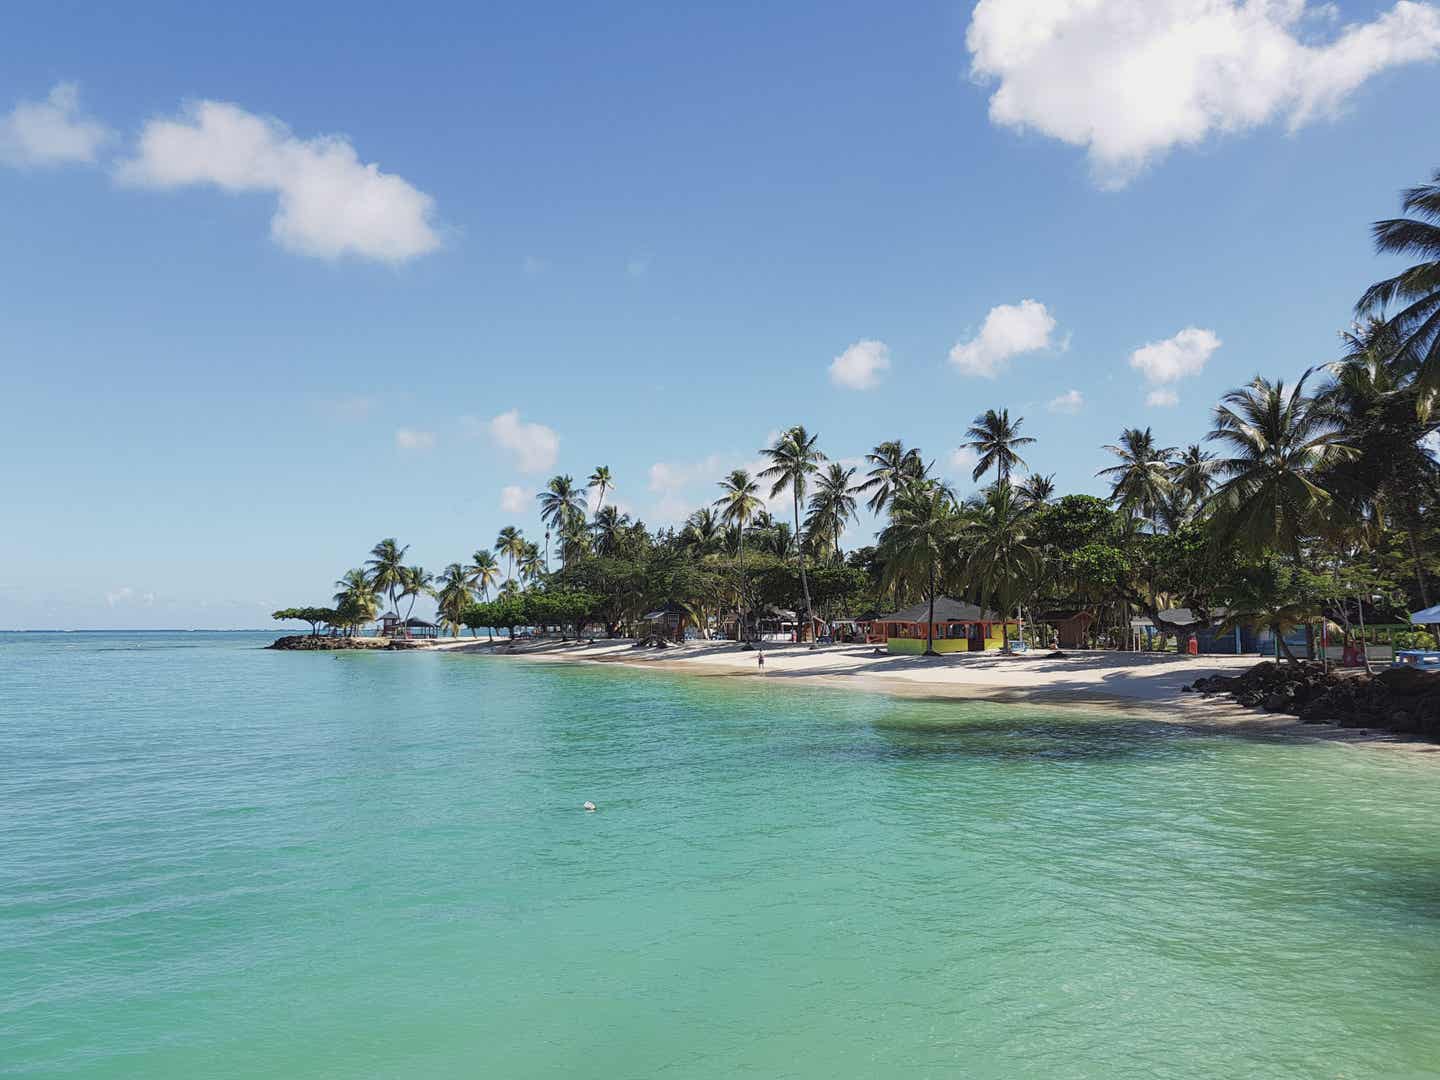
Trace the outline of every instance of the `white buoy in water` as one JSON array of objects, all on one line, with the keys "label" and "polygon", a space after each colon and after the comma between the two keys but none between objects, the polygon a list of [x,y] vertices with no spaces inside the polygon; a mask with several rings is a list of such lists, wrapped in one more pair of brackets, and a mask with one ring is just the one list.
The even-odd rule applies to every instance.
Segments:
[{"label": "white buoy in water", "polygon": [[597,809],[596,805],[590,801],[586,801],[583,805],[583,809],[588,812],[592,812]]}]

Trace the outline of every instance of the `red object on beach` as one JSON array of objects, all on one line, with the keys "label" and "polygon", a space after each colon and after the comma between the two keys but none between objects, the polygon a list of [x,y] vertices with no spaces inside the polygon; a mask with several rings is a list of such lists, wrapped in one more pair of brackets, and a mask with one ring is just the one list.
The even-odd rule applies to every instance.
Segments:
[{"label": "red object on beach", "polygon": [[1198,656],[1198,639],[1193,635],[1188,638],[1186,650],[1187,654],[1191,656]]}]

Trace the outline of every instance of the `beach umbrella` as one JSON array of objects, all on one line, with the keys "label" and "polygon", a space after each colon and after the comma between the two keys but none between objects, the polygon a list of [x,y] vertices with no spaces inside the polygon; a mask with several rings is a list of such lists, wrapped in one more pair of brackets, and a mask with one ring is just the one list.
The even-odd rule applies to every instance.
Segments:
[{"label": "beach umbrella", "polygon": [[1440,605],[1436,605],[1414,613],[1410,615],[1410,620],[1413,624],[1422,625],[1430,625],[1440,623]]}]

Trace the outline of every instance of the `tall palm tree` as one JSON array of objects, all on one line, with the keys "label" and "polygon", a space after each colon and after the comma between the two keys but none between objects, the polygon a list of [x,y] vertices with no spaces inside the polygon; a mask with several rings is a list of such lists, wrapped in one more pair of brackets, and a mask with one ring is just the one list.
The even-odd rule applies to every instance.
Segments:
[{"label": "tall palm tree", "polygon": [[1112,484],[1110,497],[1133,521],[1136,517],[1154,523],[1172,490],[1171,463],[1175,447],[1157,448],[1152,431],[1147,429],[1130,428],[1123,431],[1118,444],[1106,445],[1105,449],[1120,459],[1119,464],[1098,471],[1096,475],[1110,480]]},{"label": "tall palm tree", "polygon": [[810,502],[806,530],[813,536],[821,536],[832,540],[837,561],[842,558],[840,538],[847,523],[855,519],[857,502],[852,484],[857,469],[832,462],[816,482],[815,493]]},{"label": "tall palm tree", "polygon": [[1039,507],[1049,502],[1055,494],[1054,474],[1044,475],[1038,473],[1029,475],[1017,488],[1017,494],[1021,500],[1031,507]]},{"label": "tall palm tree", "polygon": [[1214,410],[1214,426],[1207,438],[1220,443],[1231,456],[1216,460],[1216,473],[1223,481],[1212,497],[1227,535],[1250,551],[1283,550],[1298,560],[1300,538],[1319,529],[1322,515],[1332,506],[1332,495],[1317,481],[1324,470],[1353,453],[1342,441],[1334,410],[1304,392],[1313,369],[1306,371],[1292,388],[1257,376],[1248,386],[1228,392]]},{"label": "tall palm tree", "polygon": [[1002,617],[1003,652],[1010,652],[1009,638],[1004,625],[1011,611],[1038,583],[1041,565],[1039,552],[1027,539],[1026,530],[1027,520],[1032,511],[1017,495],[1008,480],[993,485],[968,506],[969,516],[964,533],[964,541],[969,549],[966,565],[966,576],[982,597],[990,602]]},{"label": "tall palm tree", "polygon": [[408,624],[418,598],[423,595],[434,596],[433,586],[434,576],[420,566],[404,567],[403,575],[404,581],[401,593],[402,598],[410,598],[405,617],[405,635],[409,637]]},{"label": "tall palm tree", "polygon": [[513,526],[505,526],[498,533],[496,543],[496,551],[501,556],[507,558],[509,565],[507,580],[515,580],[516,566],[526,550],[526,543],[521,530]]},{"label": "tall palm tree", "polygon": [[518,560],[518,567],[521,578],[528,584],[532,584],[542,579],[545,573],[545,566],[539,546],[532,542],[524,542],[522,551]]},{"label": "tall palm tree", "polygon": [[479,549],[472,556],[472,560],[467,570],[467,578],[472,588],[478,591],[482,599],[488,600],[490,589],[499,582],[500,574],[498,562],[489,549]]},{"label": "tall palm tree", "polygon": [[596,515],[602,509],[607,491],[612,490],[614,486],[611,470],[607,465],[596,466],[588,478],[587,487],[598,491],[596,507]]},{"label": "tall palm tree", "polygon": [[567,525],[577,517],[583,521],[586,514],[585,497],[571,475],[557,475],[550,480],[545,490],[536,496],[541,505],[541,518],[547,527],[545,561],[548,567],[548,534],[551,529],[558,533],[563,533]]},{"label": "tall palm tree", "polygon": [[629,515],[622,514],[615,505],[597,508],[592,528],[595,534],[595,551],[602,556],[614,556],[619,549],[622,533],[630,523]]},{"label": "tall palm tree", "polygon": [[926,628],[926,656],[938,655],[933,646],[934,605],[943,568],[955,555],[956,542],[963,526],[963,520],[949,487],[932,480],[905,484],[892,492],[889,502],[891,520],[879,536],[879,546],[885,574],[885,588],[894,587],[898,595],[903,585],[919,583],[930,605]]},{"label": "tall palm tree", "polygon": [[773,446],[761,450],[762,454],[771,461],[771,465],[759,473],[761,478],[773,479],[770,497],[775,497],[787,488],[791,491],[797,542],[796,544],[809,629],[813,639],[814,617],[801,535],[800,505],[805,496],[809,478],[819,470],[819,464],[827,459],[818,448],[818,435],[810,435],[803,426],[797,425],[779,436]]},{"label": "tall palm tree", "polygon": [[1183,506],[1188,511],[1202,505],[1213,490],[1215,473],[1217,468],[1216,455],[1203,449],[1199,444],[1190,444],[1171,461],[1170,477],[1173,490],[1181,497]]},{"label": "tall palm tree", "polygon": [[740,641],[747,641],[745,623],[748,582],[745,569],[744,542],[747,528],[762,504],[757,494],[758,486],[745,469],[734,469],[719,485],[722,489],[722,496],[714,501],[713,506],[720,511],[721,519],[736,530],[740,578],[737,600],[737,634]]},{"label": "tall palm tree", "polygon": [[472,600],[470,588],[470,576],[465,566],[458,563],[450,563],[442,572],[438,581],[437,607],[442,619],[450,628],[452,637],[458,636],[460,623],[466,608]]},{"label": "tall palm tree", "polygon": [[713,552],[721,539],[719,518],[709,506],[694,511],[687,519],[679,538],[683,548],[696,558]]},{"label": "tall palm tree", "polygon": [[400,546],[394,538],[386,538],[372,548],[366,567],[369,571],[371,583],[376,592],[386,594],[389,599],[391,612],[398,614],[397,596],[404,587],[406,581],[404,559],[409,546]]},{"label": "tall palm tree", "polygon": [[1428,416],[1440,394],[1440,170],[1435,171],[1430,184],[1411,188],[1403,193],[1402,211],[1416,216],[1376,221],[1372,231],[1378,253],[1421,257],[1421,261],[1397,275],[1370,286],[1355,307],[1359,315],[1384,315],[1386,307],[1398,300],[1405,306],[1385,320],[1395,342],[1394,357],[1405,369],[1416,374],[1418,394],[1417,406],[1422,417]]},{"label": "tall palm tree", "polygon": [[1010,421],[1007,409],[997,410],[991,409],[976,418],[967,432],[970,441],[964,445],[979,456],[971,480],[978,481],[993,465],[997,472],[997,481],[1008,482],[1011,473],[1016,466],[1026,468],[1026,462],[1015,452],[1015,448],[1035,443],[1035,438],[1020,435],[1023,417]]},{"label": "tall palm tree", "polygon": [[877,515],[883,513],[900,488],[910,481],[924,477],[927,470],[917,448],[905,449],[902,439],[881,442],[864,458],[871,467],[866,475],[867,479],[855,488],[856,493],[870,492],[866,505],[868,510]]}]

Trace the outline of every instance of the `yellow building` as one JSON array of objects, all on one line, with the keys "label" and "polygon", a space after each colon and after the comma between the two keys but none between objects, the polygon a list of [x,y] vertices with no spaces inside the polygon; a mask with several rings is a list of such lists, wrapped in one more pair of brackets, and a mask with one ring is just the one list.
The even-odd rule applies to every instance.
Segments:
[{"label": "yellow building", "polygon": [[[931,616],[930,603],[926,601],[874,620],[871,629],[871,641],[884,641],[890,654],[917,655],[924,653],[928,638],[932,639],[933,650],[940,654],[1003,649],[1007,622],[998,615],[974,605],[938,595],[934,600],[933,624],[928,623]],[[927,635],[927,623],[931,632]]]}]

